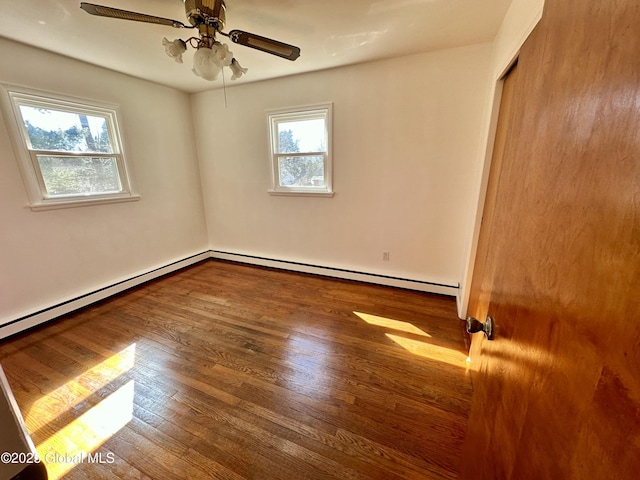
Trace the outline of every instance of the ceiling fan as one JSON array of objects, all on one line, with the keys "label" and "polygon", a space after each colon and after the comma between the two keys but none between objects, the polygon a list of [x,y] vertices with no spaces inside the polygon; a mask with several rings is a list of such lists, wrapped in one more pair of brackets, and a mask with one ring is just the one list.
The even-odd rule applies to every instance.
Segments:
[{"label": "ceiling fan", "polygon": [[231,42],[294,61],[301,55],[298,47],[240,30],[232,30],[227,33],[223,32],[226,20],[226,6],[224,0],[183,0],[188,24],[176,20],[139,13],[85,2],[81,2],[80,7],[89,14],[106,17],[150,23],[178,28],[198,29],[198,36],[186,40],[178,39],[170,41],[165,37],[163,43],[166,53],[178,62],[182,64],[182,55],[186,50],[188,45],[195,48],[193,73],[207,80],[214,80],[218,78],[224,66],[230,67],[233,73],[232,81],[248,71],[242,68],[229,50],[228,46],[216,40],[216,33],[228,37]]}]

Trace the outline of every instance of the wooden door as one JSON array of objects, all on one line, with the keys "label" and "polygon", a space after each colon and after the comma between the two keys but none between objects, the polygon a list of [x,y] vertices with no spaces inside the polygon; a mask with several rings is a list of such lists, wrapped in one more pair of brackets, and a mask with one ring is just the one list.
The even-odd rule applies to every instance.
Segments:
[{"label": "wooden door", "polygon": [[469,314],[484,320],[487,314],[496,318],[496,340],[489,342],[475,334],[471,348],[474,396],[461,473],[462,479],[636,479],[640,466],[640,4],[638,0],[547,0],[542,20],[520,51],[517,75],[506,83],[504,98],[511,104],[500,120],[496,154],[502,158],[493,164],[472,288]]}]

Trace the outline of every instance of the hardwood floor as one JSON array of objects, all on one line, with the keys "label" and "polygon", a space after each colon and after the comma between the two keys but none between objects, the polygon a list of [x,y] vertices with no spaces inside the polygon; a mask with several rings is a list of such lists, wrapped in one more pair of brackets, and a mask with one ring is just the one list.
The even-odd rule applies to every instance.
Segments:
[{"label": "hardwood floor", "polygon": [[218,261],[207,261],[0,343],[0,360],[34,441],[52,479],[211,479],[456,479],[472,395],[462,330],[452,298]]}]

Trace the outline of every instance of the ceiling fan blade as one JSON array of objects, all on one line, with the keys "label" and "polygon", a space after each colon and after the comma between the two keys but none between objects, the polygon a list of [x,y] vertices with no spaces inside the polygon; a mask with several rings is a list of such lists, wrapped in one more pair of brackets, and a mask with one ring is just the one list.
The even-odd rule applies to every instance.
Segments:
[{"label": "ceiling fan blade", "polygon": [[169,26],[176,28],[194,28],[192,27],[188,27],[181,22],[175,20],[154,16],[114,8],[105,6],[82,2],[81,2],[80,7],[88,13],[93,15],[113,18],[143,22]]},{"label": "ceiling fan blade", "polygon": [[232,42],[252,48],[281,57],[293,61],[297,59],[300,55],[300,48],[281,42],[254,34],[238,30],[233,30],[229,32],[228,36]]}]

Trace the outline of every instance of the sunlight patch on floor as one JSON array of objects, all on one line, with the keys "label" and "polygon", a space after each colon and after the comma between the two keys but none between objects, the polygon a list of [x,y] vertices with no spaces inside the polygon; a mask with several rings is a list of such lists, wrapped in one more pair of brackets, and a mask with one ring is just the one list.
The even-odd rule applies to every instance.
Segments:
[{"label": "sunlight patch on floor", "polygon": [[421,357],[446,363],[464,368],[468,368],[467,359],[467,355],[452,349],[435,345],[429,343],[392,334],[386,333],[385,335],[393,341],[408,351],[416,355]]},{"label": "sunlight patch on floor", "polygon": [[50,480],[58,480],[80,463],[92,462],[90,454],[132,420],[133,414],[134,388],[134,381],[131,380],[79,417],[58,431],[36,447],[41,460],[45,463]]},{"label": "sunlight patch on floor", "polygon": [[385,333],[385,336],[401,347],[413,354],[430,360],[434,360],[469,369],[469,364],[467,360],[467,355],[456,350],[434,344],[430,342],[431,335],[409,322],[391,319],[389,318],[354,311],[353,313],[368,324],[397,332],[395,333]]},{"label": "sunlight patch on floor", "polygon": [[25,418],[25,422],[30,432],[35,431],[45,426],[54,420],[61,414],[75,407],[90,396],[115,380],[134,366],[137,344],[133,343],[126,348],[86,371],[77,377],[45,395],[32,404]]},{"label": "sunlight patch on floor", "polygon": [[404,332],[426,337],[432,337],[430,335],[419,328],[408,322],[396,320],[369,314],[354,311],[353,313],[369,324],[385,328]]},{"label": "sunlight patch on floor", "polygon": [[62,415],[75,409],[84,407],[81,402],[91,403],[93,395],[100,395],[100,392],[134,367],[136,354],[136,344],[134,343],[40,398],[31,407],[25,419],[29,431],[41,438],[48,437],[36,446],[41,461],[45,464],[50,480],[58,480],[80,463],[85,463],[97,460],[91,454],[129,422],[133,419],[134,392],[135,380],[130,380],[101,400],[79,416],[60,428],[56,423],[64,421]]}]

